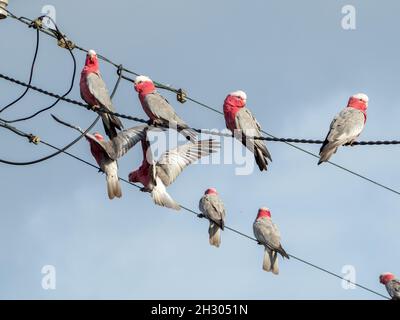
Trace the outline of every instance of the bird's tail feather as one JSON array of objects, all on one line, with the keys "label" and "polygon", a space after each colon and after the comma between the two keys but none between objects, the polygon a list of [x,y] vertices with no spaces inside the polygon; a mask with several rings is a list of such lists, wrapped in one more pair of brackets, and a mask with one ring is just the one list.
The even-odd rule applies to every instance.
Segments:
[{"label": "bird's tail feather", "polygon": [[220,229],[218,225],[212,222],[210,222],[209,231],[209,241],[210,245],[217,247],[219,247],[221,243],[221,233]]},{"label": "bird's tail feather", "polygon": [[267,171],[267,167],[268,163],[266,158],[260,149],[256,149],[254,155],[255,155],[255,159],[260,171]]},{"label": "bird's tail feather", "polygon": [[318,163],[318,165],[329,160],[334,153],[336,153],[338,147],[336,144],[328,143],[320,149],[320,159]]},{"label": "bird's tail feather", "polygon": [[117,129],[122,130],[123,126],[119,118],[113,115],[106,114],[102,114],[102,120],[105,132],[110,139],[111,139],[117,136]]},{"label": "bird's tail feather", "polygon": [[270,250],[266,248],[264,252],[263,265],[263,270],[270,272],[272,270],[271,257],[271,252]]},{"label": "bird's tail feather", "polygon": [[107,182],[107,187],[108,195],[109,199],[113,199],[116,197],[121,198],[122,194],[120,183],[118,178],[119,177],[113,174],[107,174],[106,178]]},{"label": "bird's tail feather", "polygon": [[274,251],[270,253],[271,261],[271,270],[273,274],[278,275],[279,273],[278,259],[278,255],[276,251]]},{"label": "bird's tail feather", "polygon": [[181,209],[178,203],[174,200],[171,197],[167,192],[165,186],[159,178],[157,178],[157,182],[151,193],[152,198],[155,204],[173,209],[177,210]]}]

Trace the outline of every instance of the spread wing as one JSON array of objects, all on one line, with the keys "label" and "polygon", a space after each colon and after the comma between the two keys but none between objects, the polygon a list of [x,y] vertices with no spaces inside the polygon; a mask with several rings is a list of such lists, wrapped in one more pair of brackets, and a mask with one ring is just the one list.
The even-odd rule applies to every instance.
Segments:
[{"label": "spread wing", "polygon": [[138,125],[140,126],[133,127],[122,131],[118,133],[118,135],[111,140],[107,144],[106,150],[105,150],[111,159],[116,160],[124,155],[134,146],[139,142],[146,138],[147,133],[150,129],[148,125]]},{"label": "spread wing", "polygon": [[203,140],[192,143],[190,142],[173,149],[166,151],[160,158],[157,162],[157,174],[163,182],[165,186],[167,186],[174,182],[178,175],[182,172],[184,168],[201,158],[217,151],[220,147],[219,141],[211,140]]}]

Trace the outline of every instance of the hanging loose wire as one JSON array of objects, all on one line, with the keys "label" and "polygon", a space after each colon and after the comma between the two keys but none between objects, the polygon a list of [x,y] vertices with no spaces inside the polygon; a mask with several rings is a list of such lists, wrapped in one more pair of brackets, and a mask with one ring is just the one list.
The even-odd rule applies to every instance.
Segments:
[{"label": "hanging loose wire", "polygon": [[[42,19],[45,17],[51,20],[56,28],[56,32],[60,35],[61,39],[66,43],[66,47],[68,50],[72,58],[73,62],[73,71],[70,85],[68,90],[59,98],[53,103],[49,106],[42,109],[28,116],[12,120],[8,120],[2,119],[4,122],[9,123],[14,123],[24,121],[31,119],[44,112],[51,109],[58,104],[58,102],[62,100],[61,98],[63,98],[67,96],[72,90],[74,86],[74,82],[76,73],[76,60],[71,48],[68,43],[67,40],[64,35],[60,32],[58,27],[52,18],[47,16],[41,16],[32,22],[34,27],[38,30],[42,27],[40,26]],[[39,23],[40,20],[40,25]]]},{"label": "hanging loose wire", "polygon": [[[316,158],[320,158],[317,155],[305,149],[299,147],[290,142],[301,143],[305,143],[322,144],[322,140],[299,139],[287,138],[278,138],[264,131],[261,131],[269,137],[251,137],[254,139],[286,143],[292,147],[297,149]],[[6,80],[29,88],[43,94],[51,96],[69,103],[83,107],[88,108],[88,105],[78,101],[64,97],[28,84],[0,73],[0,77]],[[327,161],[332,165],[347,172],[373,184],[397,195],[400,195],[400,192],[377,181],[367,177],[345,167],[331,161]],[[148,123],[147,120],[111,111],[104,108],[97,108],[96,111],[102,113],[107,113],[125,119],[143,123]],[[390,141],[364,141],[356,142],[352,145],[395,145],[400,144],[400,141],[396,140]],[[228,137],[232,137],[233,134],[216,132],[213,130],[190,128],[199,133]],[[119,74],[119,81],[122,77],[121,71]],[[213,108],[209,107],[216,112],[220,113],[219,111]],[[123,70],[121,66],[119,70]]]},{"label": "hanging loose wire", "polygon": [[[35,160],[20,162],[12,161],[10,160],[0,159],[0,163],[17,166],[24,166],[36,164],[50,159],[64,152],[81,140],[97,123],[100,118],[100,115],[98,115],[88,128],[84,130],[82,134],[81,134],[75,139],[64,147],[59,149],[54,153],[44,157]],[[0,127],[8,129],[21,136],[28,138],[30,142],[37,144],[40,142],[40,138],[31,134],[26,135],[17,129],[7,124],[4,120],[0,119]],[[119,86],[121,80],[121,76],[119,76],[114,87],[110,97],[113,98],[116,93]],[[122,68],[122,65],[119,67]]]},{"label": "hanging loose wire", "polygon": [[[29,80],[28,84],[31,84],[32,82],[35,65],[38,53],[40,37],[39,29],[36,29],[36,45],[33,59],[30,70]],[[17,98],[5,106],[1,109],[0,108],[0,113],[4,112],[6,110],[18,102],[26,95],[30,88],[28,87],[26,87],[26,88],[22,94]]]},{"label": "hanging loose wire", "polygon": [[[310,262],[306,260],[300,258],[292,254],[288,254],[290,258],[292,258],[300,262],[316,269],[325,273],[333,276],[349,283],[385,299],[390,299],[390,298],[361,284],[346,279],[340,275]],[[65,154],[70,157],[83,163],[101,172],[101,168],[71,153],[57,147],[43,140],[40,140],[40,143]],[[0,122],[0,126],[2,126],[10,130],[20,136],[27,138],[31,140],[32,135],[24,132],[16,128],[6,124]],[[248,239],[258,243],[258,242],[255,238],[240,231],[234,228],[225,225],[224,228],[233,232],[240,236]],[[180,205],[181,208],[186,211],[195,215],[200,218],[207,218],[203,215],[185,206]],[[132,185],[138,189],[142,188],[136,184],[129,181],[123,178],[119,177],[119,181],[120,180],[127,184]]]},{"label": "hanging loose wire", "polygon": [[[0,119],[0,127],[10,130],[18,135],[29,139],[30,142],[41,143],[58,151],[53,155],[63,153],[98,170],[101,168],[66,151],[68,147],[59,148],[42,140],[35,140],[36,136],[31,134],[27,134],[7,124],[8,122]],[[299,150],[318,158],[318,156],[306,150],[292,144],[293,143],[312,143],[321,144],[321,140],[298,139],[284,138],[278,138],[264,131],[262,132],[269,137],[255,137],[255,139],[260,139],[270,141],[276,141],[283,142]],[[289,255],[291,258],[338,278],[346,281],[383,298],[388,299],[388,297],[373,290],[344,278],[337,274],[290,254]],[[132,79],[122,75],[122,71],[138,76],[139,74],[113,62],[104,56],[98,55],[99,58],[115,66],[118,70],[119,77],[112,95],[114,95],[117,87],[121,78],[132,82]],[[71,42],[58,30],[46,30],[40,27],[37,30],[60,40],[60,35],[70,52],[72,47],[67,44]],[[362,141],[354,144],[365,145],[376,145],[399,144],[399,141]],[[329,163],[389,190],[398,194],[400,193],[334,163],[329,161]],[[186,96],[186,99],[198,105],[222,115],[222,112],[190,97]],[[17,17],[5,8],[9,15],[13,18],[28,25],[32,24],[33,20],[23,17]],[[226,229],[251,240],[256,241],[254,238],[226,225]],[[181,89],[177,89],[155,82],[157,87],[171,91],[178,94]],[[31,119],[40,113],[45,111],[51,108],[51,106],[36,113],[31,116],[11,121],[9,123]],[[73,103],[73,100],[65,98],[70,92],[62,96],[54,95],[57,99],[62,100]],[[16,83],[26,85],[26,92],[30,89],[35,89],[31,84],[31,76],[28,85],[22,82],[14,81]],[[128,116],[119,115],[120,117],[141,122],[148,122],[144,120]],[[141,189],[138,185],[134,184],[123,178],[118,178],[122,181],[135,187]],[[200,217],[200,215],[187,207],[181,206],[181,208]],[[81,51],[87,52],[87,50],[78,46],[73,43],[73,47]],[[94,123],[85,131],[85,133],[93,127],[99,118],[99,115]],[[71,145],[80,140],[85,135],[83,134],[75,140]],[[2,75],[2,78],[12,81],[14,79]],[[11,164],[16,164],[5,160],[0,160],[0,162]],[[199,132],[203,132],[206,130],[193,129]],[[16,101],[10,104],[11,105],[20,100],[23,96]],[[79,105],[86,106],[80,102]],[[37,163],[35,160],[31,163]],[[208,132],[211,134],[216,132]]]}]

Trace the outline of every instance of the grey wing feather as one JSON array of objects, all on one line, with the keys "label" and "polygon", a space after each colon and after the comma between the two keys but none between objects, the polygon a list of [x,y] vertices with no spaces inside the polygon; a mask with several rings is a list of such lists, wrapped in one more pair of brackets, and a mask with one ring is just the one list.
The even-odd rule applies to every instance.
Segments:
[{"label": "grey wing feather", "polygon": [[400,281],[396,279],[395,279],[390,282],[390,288],[388,288],[388,291],[391,297],[395,300],[400,300]]},{"label": "grey wing feather", "polygon": [[[248,108],[242,108],[237,114],[235,118],[237,128],[243,130],[244,135],[249,136],[249,137],[254,136],[258,137],[262,136],[261,129],[260,125],[256,119],[252,114]],[[247,143],[246,147],[255,154],[255,148],[260,149],[265,157],[272,161],[271,156],[263,140],[257,140],[249,139],[245,142]]]},{"label": "grey wing feather", "polygon": [[101,105],[112,111],[115,111],[107,88],[105,83],[101,77],[101,76],[96,73],[89,73],[87,76],[87,84],[90,92],[96,99]]},{"label": "grey wing feather", "polygon": [[280,240],[280,233],[277,227],[270,219],[262,218],[263,219],[258,219],[254,224],[254,232],[256,237],[259,242],[266,245],[270,248],[276,250],[277,250],[281,247]]},{"label": "grey wing feather", "polygon": [[161,156],[157,162],[157,174],[163,182],[165,186],[167,186],[174,182],[178,175],[182,172],[184,168],[198,160],[203,156],[207,156],[212,153],[217,152],[220,147],[219,141],[211,140],[202,140],[194,143],[189,142],[176,148],[167,151],[163,154]]},{"label": "grey wing feather", "polygon": [[117,136],[112,139],[107,145],[108,146],[106,151],[111,159],[116,160],[121,157],[125,154],[134,146],[139,142],[146,138],[146,136],[148,129],[148,125],[138,125],[140,126],[133,127],[119,132]]},{"label": "grey wing feather", "polygon": [[151,112],[159,118],[165,121],[169,121],[173,120],[177,122],[180,126],[186,126],[186,124],[176,113],[174,109],[163,96],[156,92],[151,94],[146,95],[145,100]]},{"label": "grey wing feather", "polygon": [[214,195],[204,195],[201,199],[199,204],[199,208],[202,213],[211,220],[215,222],[220,226],[223,228],[226,214],[224,205],[222,201],[218,196]]},{"label": "grey wing feather", "polygon": [[357,137],[362,131],[364,127],[364,115],[361,111],[351,108],[345,108],[335,117],[330,126],[330,130],[327,136],[327,140],[330,142],[338,141],[344,144]]}]

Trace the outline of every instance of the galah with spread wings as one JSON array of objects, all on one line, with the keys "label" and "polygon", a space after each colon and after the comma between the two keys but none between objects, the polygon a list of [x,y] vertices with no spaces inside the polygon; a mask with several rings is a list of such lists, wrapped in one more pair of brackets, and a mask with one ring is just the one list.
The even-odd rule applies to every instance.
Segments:
[{"label": "galah with spread wings", "polygon": [[[118,167],[117,160],[124,155],[136,144],[145,138],[147,133],[152,128],[147,125],[139,125],[119,132],[114,138],[106,142],[101,134],[97,133],[92,134],[86,133],[85,136],[90,145],[90,149],[92,154],[100,168],[104,172],[106,176],[108,196],[110,200],[116,197],[120,198],[122,194],[118,176]],[[85,132],[80,128],[78,127],[63,121],[53,115],[52,115],[55,120],[60,123],[76,130],[83,134]]]},{"label": "galah with spread wings", "polygon": [[368,103],[368,96],[362,93],[351,96],[350,98],[347,107],[338,114],[331,123],[330,129],[322,146],[320,149],[320,158],[318,165],[329,160],[339,147],[346,144],[352,144],[356,140],[363,130],[366,124]]},{"label": "galah with spread wings", "polygon": [[134,87],[137,92],[143,109],[153,124],[167,126],[175,129],[192,142],[196,141],[197,133],[189,128],[187,124],[179,117],[173,108],[165,98],[157,92],[153,81],[147,76],[140,75],[136,77]]},{"label": "galah with spread wings", "polygon": [[271,156],[263,140],[252,139],[251,137],[258,137],[262,136],[261,131],[261,127],[260,125],[250,111],[246,106],[247,97],[245,92],[240,90],[230,93],[225,99],[223,108],[226,125],[228,129],[232,131],[236,138],[254,154],[255,159],[260,171],[267,170],[268,160],[272,161]]},{"label": "galah with spread wings", "polygon": [[393,300],[400,300],[400,280],[396,279],[394,275],[389,272],[381,274],[379,279],[382,284],[386,286],[387,291]]},{"label": "galah with spread wings", "polygon": [[289,255],[285,251],[282,246],[280,242],[280,233],[278,227],[272,222],[271,218],[271,214],[269,209],[265,207],[259,209],[257,217],[253,225],[254,234],[256,238],[260,245],[264,245],[265,248],[263,264],[263,269],[268,272],[278,275],[279,274],[278,257],[278,253],[284,258],[288,258],[289,260]]},{"label": "galah with spread wings", "polygon": [[157,162],[154,161],[151,152],[150,144],[146,136],[142,141],[143,156],[144,158],[141,166],[136,170],[129,174],[129,182],[139,182],[145,187],[140,190],[146,192],[150,192],[155,204],[177,210],[180,210],[180,206],[167,192],[166,187],[173,183],[181,172],[189,165],[201,158],[217,151],[220,147],[219,141],[211,140],[203,140],[193,143],[189,142],[176,148],[169,150],[162,154]]},{"label": "galah with spread wings", "polygon": [[224,205],[217,192],[216,188],[208,188],[205,192],[199,203],[199,209],[204,216],[210,221],[209,230],[209,241],[210,245],[214,246],[219,247],[221,243],[221,231],[219,230],[224,230],[225,218],[226,214]]},{"label": "galah with spread wings", "polygon": [[[93,50],[89,50],[86,58],[85,65],[81,73],[80,86],[80,91],[82,99],[95,111],[100,108],[106,109],[112,112],[116,112],[112,102],[107,87],[100,74],[97,53]],[[110,139],[117,135],[116,129],[123,130],[123,125],[119,118],[113,115],[96,111],[101,115],[105,131],[107,135]]]}]

